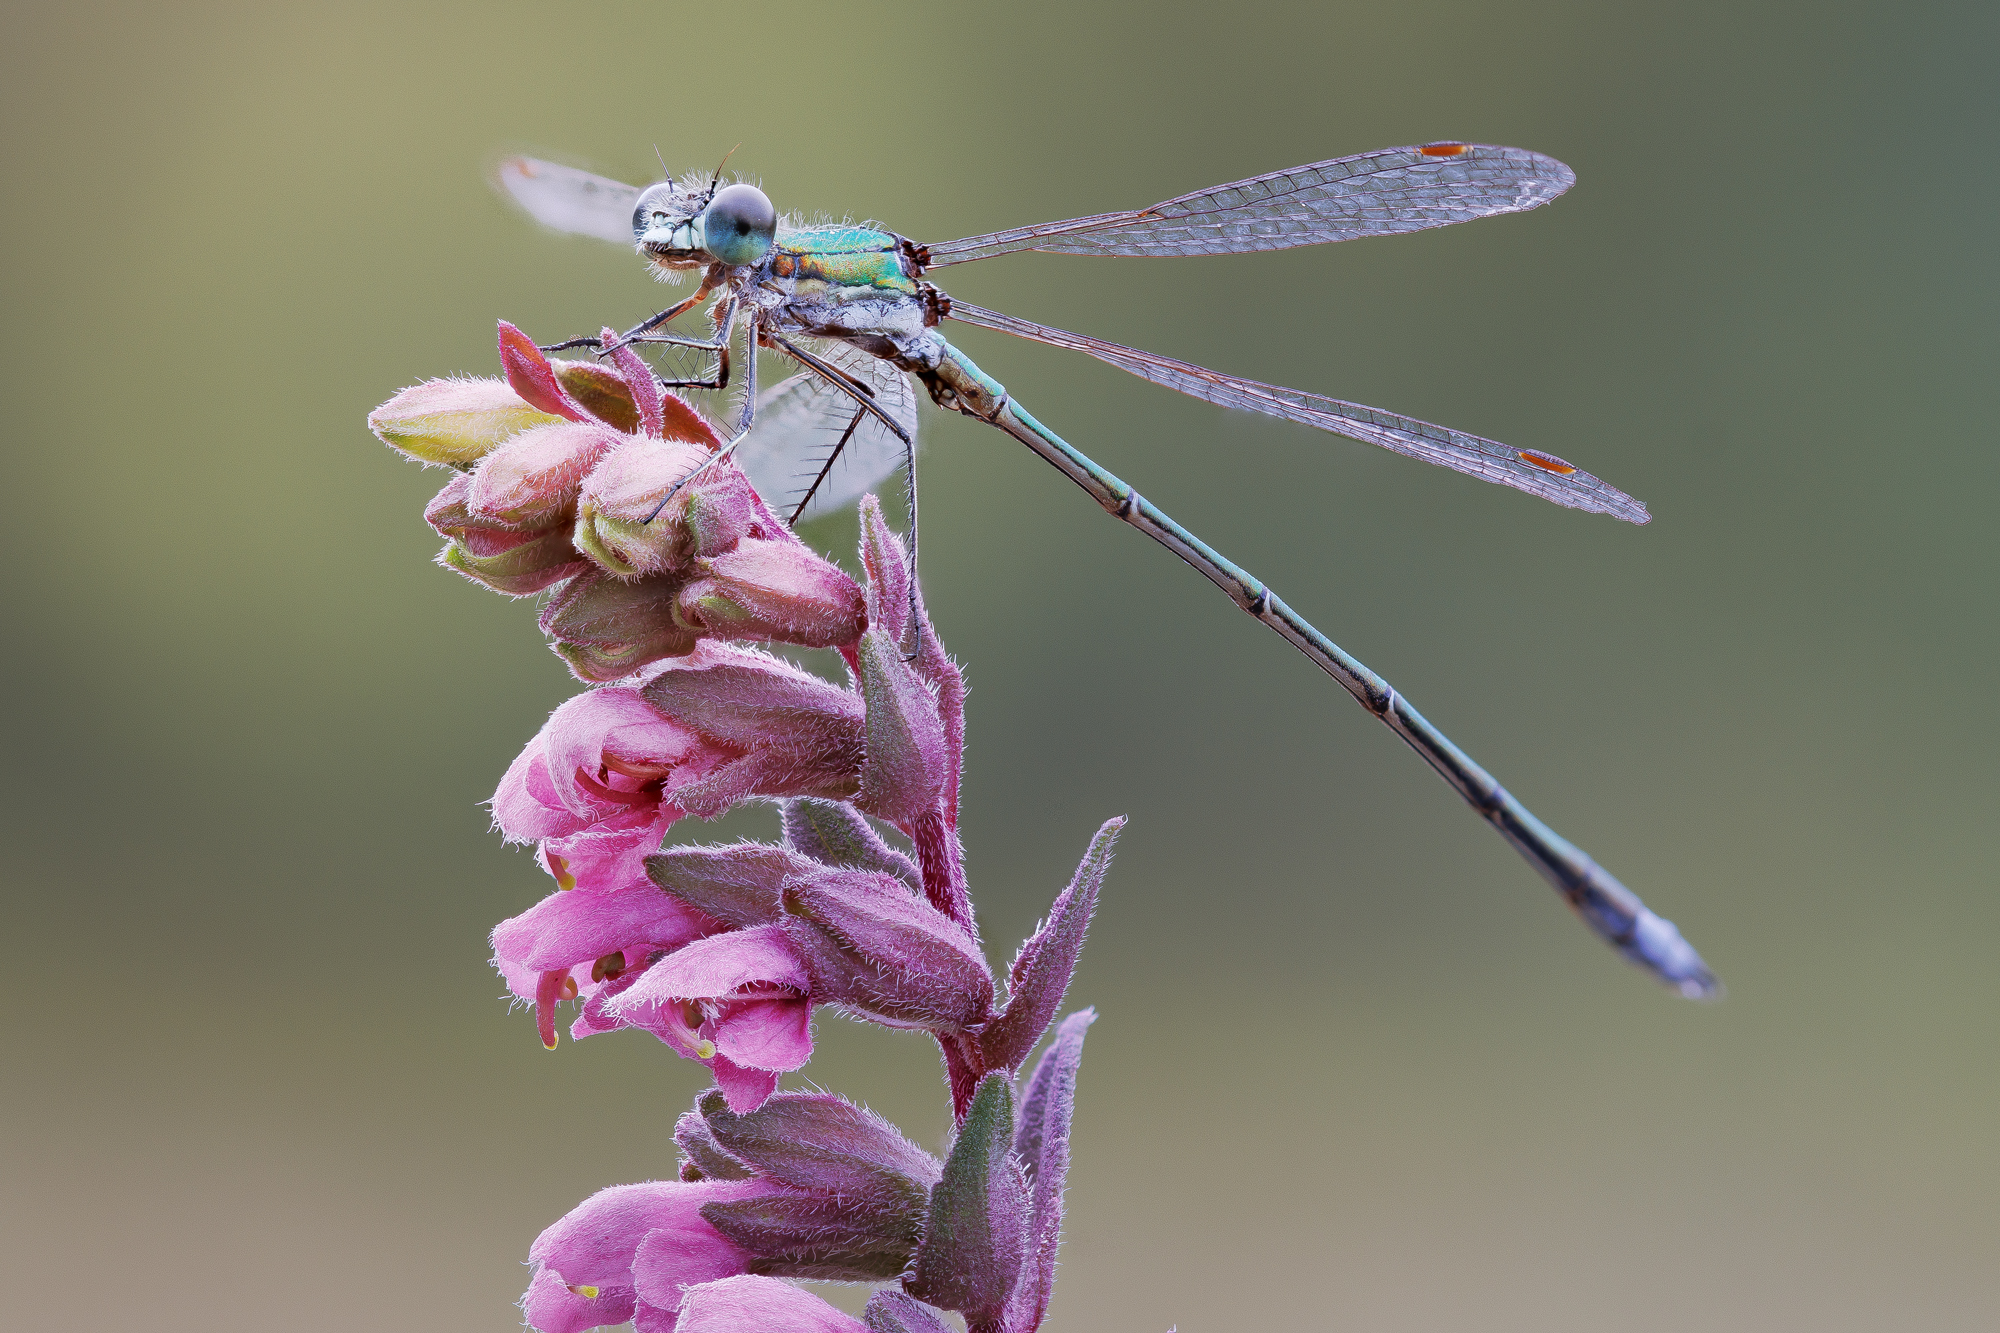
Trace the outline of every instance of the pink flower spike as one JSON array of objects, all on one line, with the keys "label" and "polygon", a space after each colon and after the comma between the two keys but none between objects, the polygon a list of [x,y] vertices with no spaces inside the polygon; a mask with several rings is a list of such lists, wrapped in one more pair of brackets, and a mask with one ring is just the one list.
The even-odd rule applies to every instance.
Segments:
[{"label": "pink flower spike", "polygon": [[663,421],[661,389],[650,368],[628,345],[619,342],[617,333],[609,327],[604,327],[599,336],[604,347],[612,348],[610,358],[630,392],[640,417],[640,429],[646,435],[658,438],[663,436]]},{"label": "pink flower spike", "polygon": [[789,1283],[772,1278],[744,1275],[688,1288],[683,1296],[676,1333],[817,1333],[868,1333],[867,1326],[813,1295]]},{"label": "pink flower spike", "polygon": [[498,322],[498,340],[499,354],[506,377],[516,394],[534,408],[574,421],[588,420],[588,415],[563,387],[552,366],[529,336],[505,320]]}]

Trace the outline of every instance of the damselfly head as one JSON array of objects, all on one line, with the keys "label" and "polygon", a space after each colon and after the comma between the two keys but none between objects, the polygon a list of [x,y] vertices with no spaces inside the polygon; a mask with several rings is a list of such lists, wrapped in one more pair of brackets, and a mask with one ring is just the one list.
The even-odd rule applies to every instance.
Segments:
[{"label": "damselfly head", "polygon": [[690,189],[686,183],[664,182],[641,192],[633,216],[634,236],[643,251],[658,265],[669,268],[703,267],[717,262],[733,267],[755,264],[772,248],[778,219],[770,199],[758,188],[745,182],[718,188]]},{"label": "damselfly head", "polygon": [[637,198],[632,219],[633,235],[643,251],[656,263],[669,268],[703,267],[715,261],[705,249],[701,224],[701,214],[710,201],[706,189],[690,189],[685,183],[669,181],[649,186]]}]

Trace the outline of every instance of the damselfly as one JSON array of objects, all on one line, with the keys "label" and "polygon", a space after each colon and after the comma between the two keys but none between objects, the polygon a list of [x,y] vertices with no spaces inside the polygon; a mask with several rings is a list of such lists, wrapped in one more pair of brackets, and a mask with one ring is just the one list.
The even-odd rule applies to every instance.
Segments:
[{"label": "damselfly", "polygon": [[[1146,207],[924,245],[875,225],[804,225],[780,216],[759,188],[702,174],[641,189],[551,162],[515,157],[500,164],[499,184],[535,218],[552,227],[635,247],[660,276],[700,273],[696,292],[618,337],[693,351],[707,360],[702,374],[662,381],[670,387],[719,389],[730,383],[732,346],[742,336],[742,404],[727,448],[767,498],[800,516],[858,495],[901,466],[914,470],[917,381],[937,404],[1000,428],[1058,468],[1114,515],[1160,542],[1302,651],[1415,750],[1555,887],[1600,937],[1687,997],[1714,998],[1721,986],[1676,929],[1578,849],[1548,828],[1374,673],[1319,632],[1254,577],[1218,553],[1040,422],[938,331],[948,318],[1080,352],[1197,398],[1327,430],[1578,508],[1644,524],[1644,504],[1562,459],[1317,394],[1269,385],[954,301],[925,278],[938,267],[1025,250],[1070,254],[1160,256],[1262,251],[1412,231],[1537,207],[1569,189],[1575,175],[1555,158],[1516,148],[1446,142],[1363,153],[1205,189]],[[756,348],[790,357],[801,373],[758,394]],[[710,298],[711,337],[666,333],[669,322]],[[607,348],[588,337],[555,346]]]}]

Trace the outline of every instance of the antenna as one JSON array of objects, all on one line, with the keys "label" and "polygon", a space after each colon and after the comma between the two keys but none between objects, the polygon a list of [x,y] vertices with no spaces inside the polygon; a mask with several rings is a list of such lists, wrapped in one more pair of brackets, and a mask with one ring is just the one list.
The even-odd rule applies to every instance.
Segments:
[{"label": "antenna", "polygon": [[741,140],[739,143],[731,148],[719,164],[712,178],[709,196],[712,200],[718,186],[722,170],[731,156],[741,145]]}]

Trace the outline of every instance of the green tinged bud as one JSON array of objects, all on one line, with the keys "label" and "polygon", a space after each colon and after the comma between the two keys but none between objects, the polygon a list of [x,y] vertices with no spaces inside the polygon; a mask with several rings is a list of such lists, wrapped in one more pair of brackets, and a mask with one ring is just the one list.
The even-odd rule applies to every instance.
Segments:
[{"label": "green tinged bud", "polygon": [[553,647],[581,680],[599,683],[617,680],[649,662],[691,653],[700,636],[672,622],[670,610],[678,581],[664,575],[626,582],[593,570],[578,576],[550,600],[541,617],[541,628],[558,641]]},{"label": "green tinged bud", "polygon": [[969,1325],[995,1324],[1003,1315],[1025,1258],[1028,1194],[1021,1168],[1011,1149],[1014,1130],[1011,1087],[1005,1073],[995,1072],[982,1079],[931,1198],[926,1236],[904,1288],[908,1293],[932,1304],[964,1313]]},{"label": "green tinged bud", "polygon": [[476,555],[458,540],[448,543],[436,559],[438,563],[494,590],[510,596],[529,596],[587,568],[587,563],[578,557],[565,530],[557,529],[488,555]]},{"label": "green tinged bud", "polygon": [[466,469],[509,438],[531,427],[561,420],[526,403],[506,382],[494,379],[445,379],[428,381],[404,390],[368,416],[369,429],[386,444],[422,462]]},{"label": "green tinged bud", "polygon": [[686,527],[679,521],[690,486],[654,517],[663,496],[711,455],[702,446],[638,437],[608,456],[584,481],[578,501],[574,538],[576,546],[603,568],[622,577],[665,572],[683,566],[688,556]]},{"label": "green tinged bud", "polygon": [[866,627],[863,591],[842,570],[795,541],[745,539],[720,556],[696,561],[697,578],[685,586],[676,603],[676,615],[684,625],[724,637],[773,640],[806,647],[834,647],[854,642]]},{"label": "green tinged bud", "polygon": [[640,415],[631,391],[617,371],[598,362],[555,359],[551,363],[558,380],[574,401],[591,415],[627,436],[639,431]]}]

